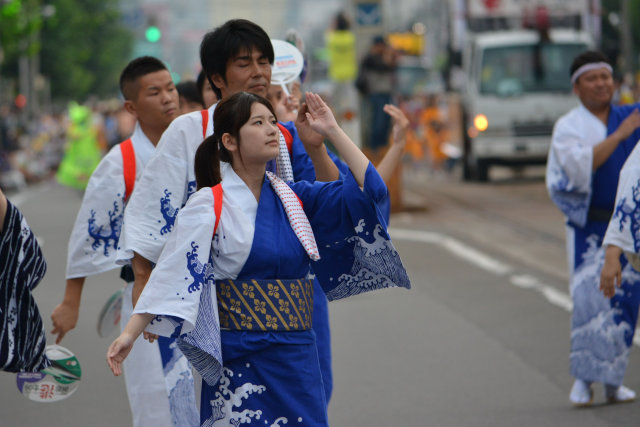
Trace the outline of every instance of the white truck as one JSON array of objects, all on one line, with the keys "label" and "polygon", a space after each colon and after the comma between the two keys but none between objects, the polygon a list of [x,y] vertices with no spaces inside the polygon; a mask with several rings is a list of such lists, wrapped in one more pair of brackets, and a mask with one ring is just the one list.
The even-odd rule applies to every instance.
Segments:
[{"label": "white truck", "polygon": [[594,47],[599,28],[593,18],[595,0],[573,1],[531,0],[451,0],[452,28],[458,31],[452,38],[453,54],[457,42],[461,60],[461,76],[463,179],[468,180],[488,181],[490,166],[496,164],[514,166],[545,163],[554,123],[558,118],[576,105],[578,101],[573,93],[569,79],[569,68],[574,57],[581,52]]}]

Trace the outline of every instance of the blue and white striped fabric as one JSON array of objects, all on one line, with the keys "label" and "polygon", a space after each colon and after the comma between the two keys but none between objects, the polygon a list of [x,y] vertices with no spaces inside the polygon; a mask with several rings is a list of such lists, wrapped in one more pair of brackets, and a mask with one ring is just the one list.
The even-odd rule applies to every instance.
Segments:
[{"label": "blue and white striped fabric", "polygon": [[45,355],[46,338],[42,320],[36,303],[31,293],[46,273],[46,263],[36,239],[24,218],[17,208],[9,202],[5,219],[0,237],[0,366],[2,370],[12,372],[26,371],[31,372],[39,371],[51,364]]}]

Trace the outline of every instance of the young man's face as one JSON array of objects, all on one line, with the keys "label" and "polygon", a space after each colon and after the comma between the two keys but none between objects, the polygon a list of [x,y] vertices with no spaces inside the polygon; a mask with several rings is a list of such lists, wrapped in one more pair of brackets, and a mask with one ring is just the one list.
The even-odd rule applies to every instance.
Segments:
[{"label": "young man's face", "polygon": [[271,65],[266,55],[255,49],[248,51],[241,51],[234,57],[228,60],[226,68],[226,80],[222,76],[216,75],[212,76],[213,83],[221,90],[223,99],[240,91],[247,91],[261,96],[266,97],[270,85],[271,77]]},{"label": "young man's face", "polygon": [[141,124],[151,127],[161,127],[166,128],[179,113],[179,96],[170,74],[167,70],[161,70],[144,75],[137,80],[138,91],[136,99],[132,101],[126,101],[131,103],[136,117]]}]

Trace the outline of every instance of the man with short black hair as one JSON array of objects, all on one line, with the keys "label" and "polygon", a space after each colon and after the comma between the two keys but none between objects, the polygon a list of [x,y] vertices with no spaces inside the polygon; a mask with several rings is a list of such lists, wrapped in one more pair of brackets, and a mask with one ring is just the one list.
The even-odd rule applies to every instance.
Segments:
[{"label": "man with short black hair", "polygon": [[[62,303],[55,308],[51,316],[58,344],[77,323],[82,290],[86,277],[117,268],[116,257],[125,207],[136,183],[158,143],[163,132],[178,114],[178,95],[171,76],[165,65],[156,58],[145,56],[133,60],[121,71],[120,88],[125,99],[124,108],[138,120],[131,138],[114,147],[102,160],[90,178],[69,242],[65,294]],[[177,348],[173,339],[164,338],[155,343],[149,343],[140,338],[135,344],[125,366],[125,380],[134,426],[199,426],[195,398],[194,382],[189,363]],[[126,266],[120,275],[127,283],[122,302],[121,328],[127,323],[133,309],[132,299],[133,279],[130,268]]]}]

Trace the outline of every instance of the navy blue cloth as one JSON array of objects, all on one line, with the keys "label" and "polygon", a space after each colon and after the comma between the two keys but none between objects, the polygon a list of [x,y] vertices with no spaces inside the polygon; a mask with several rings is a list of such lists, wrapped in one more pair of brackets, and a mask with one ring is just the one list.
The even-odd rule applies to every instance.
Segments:
[{"label": "navy blue cloth", "polygon": [[[636,129],[632,134],[620,143],[608,159],[594,172],[592,180],[592,191],[591,206],[602,209],[613,210],[618,182],[619,174],[622,166],[640,138],[640,129]],[[625,118],[635,109],[640,108],[640,105],[634,105],[618,106],[612,105],[609,115],[607,126],[607,134],[610,135],[615,132]]]},{"label": "navy blue cloth", "polygon": [[[223,367],[222,378],[215,388],[202,382],[201,423],[216,421],[221,425],[224,420],[233,418],[233,411],[249,411],[250,415],[260,411],[259,424],[271,425],[284,416],[290,424],[316,426],[328,425],[324,387],[313,330],[292,332],[222,331],[221,334]],[[309,258],[290,225],[280,200],[271,188],[269,181],[265,180],[260,197],[256,219],[254,239],[250,254],[236,280],[245,280],[254,278],[269,279],[292,279],[305,277],[309,272]],[[234,409],[229,406],[231,397],[244,400],[241,407]],[[247,394],[234,394],[238,390],[249,390]]]},{"label": "navy blue cloth", "polygon": [[0,312],[0,366],[4,371],[15,372],[25,371],[32,372],[39,371],[51,364],[45,354],[46,338],[42,320],[36,303],[31,293],[39,283],[46,271],[46,263],[36,239],[18,209],[9,202],[0,238]]}]

